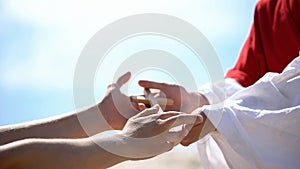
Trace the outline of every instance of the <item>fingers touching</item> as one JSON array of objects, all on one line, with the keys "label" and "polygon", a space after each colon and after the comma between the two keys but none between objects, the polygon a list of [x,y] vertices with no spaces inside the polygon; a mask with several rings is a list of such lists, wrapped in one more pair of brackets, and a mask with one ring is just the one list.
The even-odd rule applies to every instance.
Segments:
[{"label": "fingers touching", "polygon": [[202,121],[202,117],[199,115],[183,114],[179,114],[181,115],[174,116],[164,120],[160,120],[163,121],[161,122],[166,124],[164,125],[168,125],[171,127],[169,128],[174,127],[181,125],[186,124],[188,124],[186,125],[192,124],[196,125],[201,123]]},{"label": "fingers touching", "polygon": [[158,105],[156,105],[148,109],[146,109],[142,112],[139,114],[138,115],[138,116],[143,117],[153,115],[158,113],[160,108]]}]

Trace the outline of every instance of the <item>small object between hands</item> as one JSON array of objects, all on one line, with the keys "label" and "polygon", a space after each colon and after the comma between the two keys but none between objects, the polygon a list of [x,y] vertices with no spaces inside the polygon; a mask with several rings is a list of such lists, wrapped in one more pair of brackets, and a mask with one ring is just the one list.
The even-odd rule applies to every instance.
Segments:
[{"label": "small object between hands", "polygon": [[145,88],[144,90],[144,94],[146,98],[146,99],[150,101],[150,105],[153,106],[157,104],[158,104],[157,100],[155,99],[149,88]]},{"label": "small object between hands", "polygon": [[130,96],[130,98],[131,102],[138,103],[142,103],[146,105],[148,107],[154,106],[155,104],[159,104],[161,106],[170,106],[174,104],[174,101],[172,99],[168,98],[155,98],[154,96],[148,88],[145,88],[144,92],[144,96],[142,95],[134,96]]}]

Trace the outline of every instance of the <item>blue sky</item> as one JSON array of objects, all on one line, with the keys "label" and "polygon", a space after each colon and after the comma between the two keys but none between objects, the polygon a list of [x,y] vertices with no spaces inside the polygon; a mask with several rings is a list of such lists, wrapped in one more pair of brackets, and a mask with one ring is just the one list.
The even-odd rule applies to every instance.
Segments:
[{"label": "blue sky", "polygon": [[[0,125],[6,125],[38,119],[68,112],[74,109],[72,88],[73,84],[73,77],[76,63],[81,51],[86,43],[95,33],[106,25],[118,19],[135,14],[146,13],[159,13],[172,15],[185,20],[197,27],[211,42],[217,53],[225,71],[233,65],[238,55],[240,49],[248,33],[253,17],[253,11],[256,0],[188,0],[184,1],[176,0],[165,1],[155,0],[150,1],[142,0],[116,1],[86,1],[30,0],[24,1],[12,0],[8,1],[0,0]],[[141,91],[135,83],[141,78],[173,82],[171,78],[165,75],[158,75],[153,72],[146,72],[135,77],[130,84],[130,92],[135,93]],[[112,79],[99,76],[94,80],[99,86],[95,90],[95,98],[99,100],[103,95],[106,86]],[[206,83],[208,79],[196,79],[198,86]],[[107,69],[107,77],[114,77],[113,71]],[[188,67],[192,69],[202,66],[192,64]]]}]

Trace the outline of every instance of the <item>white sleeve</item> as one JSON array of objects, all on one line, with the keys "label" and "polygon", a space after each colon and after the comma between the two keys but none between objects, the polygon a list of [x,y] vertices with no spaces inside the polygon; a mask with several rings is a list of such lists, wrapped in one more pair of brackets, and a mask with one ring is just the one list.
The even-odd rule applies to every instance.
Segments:
[{"label": "white sleeve", "polygon": [[213,133],[212,136],[214,138],[223,154],[230,168],[255,168],[290,169],[300,168],[300,126],[299,128],[300,112],[300,56],[289,64],[281,74],[273,73],[268,73],[254,85],[239,91],[223,102],[217,105],[213,105],[202,107],[205,113],[220,133]]},{"label": "white sleeve", "polygon": [[206,84],[199,88],[198,92],[202,94],[206,97],[209,102],[209,104],[215,104],[219,103],[223,101],[227,98],[231,96],[235,93],[243,88],[236,80],[229,78],[227,78],[223,80],[212,84]]}]

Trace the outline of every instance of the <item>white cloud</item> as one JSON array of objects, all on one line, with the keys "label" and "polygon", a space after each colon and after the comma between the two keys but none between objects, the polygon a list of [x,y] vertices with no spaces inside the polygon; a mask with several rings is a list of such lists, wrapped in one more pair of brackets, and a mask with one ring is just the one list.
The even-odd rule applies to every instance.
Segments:
[{"label": "white cloud", "polygon": [[92,35],[104,26],[119,18],[139,13],[153,12],[169,14],[185,19],[196,26],[202,31],[211,39],[219,39],[225,36],[233,36],[245,27],[248,27],[245,22],[243,17],[250,15],[250,11],[242,11],[249,8],[248,5],[252,3],[238,0],[226,0],[222,1],[212,0],[189,0],[185,1],[179,0],[168,1],[154,0],[150,1],[142,0],[135,0],[119,1],[115,0],[105,1],[89,0],[85,1],[67,0],[64,1],[60,0],[30,0],[24,1],[12,0],[10,1],[3,1],[3,5],[6,15],[19,21],[31,25],[36,32],[36,36],[33,41],[33,55],[29,56],[29,60],[25,63],[12,65],[6,67],[3,78],[8,85],[23,85],[45,88],[59,88],[63,89],[72,87],[72,82],[73,74],[76,62],[81,50]]}]

